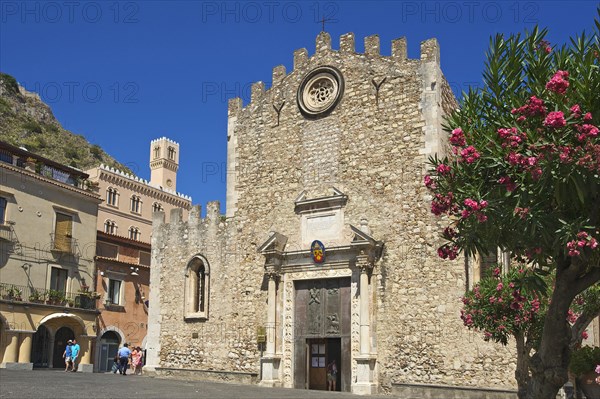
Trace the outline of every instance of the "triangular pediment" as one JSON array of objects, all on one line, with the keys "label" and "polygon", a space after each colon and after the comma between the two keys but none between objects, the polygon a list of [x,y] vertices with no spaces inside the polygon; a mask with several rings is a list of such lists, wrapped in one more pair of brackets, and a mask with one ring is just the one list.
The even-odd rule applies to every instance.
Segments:
[{"label": "triangular pediment", "polygon": [[374,245],[378,242],[373,237],[360,229],[352,225],[349,225],[354,235],[353,239],[352,240],[353,243],[363,242],[367,242],[373,245]]},{"label": "triangular pediment", "polygon": [[287,237],[277,232],[272,232],[268,238],[263,244],[258,247],[257,251],[264,254],[264,253],[276,251],[279,252],[283,252],[288,239]]}]

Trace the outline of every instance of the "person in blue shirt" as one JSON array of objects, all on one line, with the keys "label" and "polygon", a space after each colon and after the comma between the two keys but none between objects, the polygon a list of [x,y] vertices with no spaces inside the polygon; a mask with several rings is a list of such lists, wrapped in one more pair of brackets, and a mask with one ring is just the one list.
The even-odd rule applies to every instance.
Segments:
[{"label": "person in blue shirt", "polygon": [[72,341],[71,352],[72,372],[76,372],[77,370],[77,359],[80,352],[80,347],[75,338]]},{"label": "person in blue shirt", "polygon": [[119,373],[122,375],[126,375],[126,373],[128,365],[131,355],[131,351],[128,347],[128,343],[124,343],[123,347],[118,351],[119,363]]},{"label": "person in blue shirt", "polygon": [[68,339],[65,350],[63,354],[63,358],[65,359],[65,366],[66,364],[65,372],[69,371],[70,368],[72,368],[72,341]]}]

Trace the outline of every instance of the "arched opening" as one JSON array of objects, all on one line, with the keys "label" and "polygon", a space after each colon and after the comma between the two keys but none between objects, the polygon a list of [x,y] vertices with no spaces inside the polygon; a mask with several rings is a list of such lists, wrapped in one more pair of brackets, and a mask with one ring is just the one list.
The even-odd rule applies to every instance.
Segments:
[{"label": "arched opening", "polygon": [[63,355],[66,347],[67,341],[76,338],[73,330],[68,327],[62,327],[57,330],[55,335],[54,342],[53,359],[52,363],[54,368],[63,368],[65,365]]},{"label": "arched opening", "polygon": [[205,259],[196,255],[187,266],[186,275],[185,300],[186,318],[206,318],[208,313],[209,289],[209,266]]},{"label": "arched opening", "polygon": [[114,357],[117,353],[120,343],[120,338],[118,334],[114,331],[106,331],[102,336],[100,342],[100,355],[99,372],[105,372],[110,371],[112,366]]},{"label": "arched opening", "polygon": [[[32,339],[32,343],[31,362],[35,368],[49,368],[49,354],[50,332],[44,325],[40,325],[37,330],[33,335]],[[62,351],[61,354],[62,357]]]}]

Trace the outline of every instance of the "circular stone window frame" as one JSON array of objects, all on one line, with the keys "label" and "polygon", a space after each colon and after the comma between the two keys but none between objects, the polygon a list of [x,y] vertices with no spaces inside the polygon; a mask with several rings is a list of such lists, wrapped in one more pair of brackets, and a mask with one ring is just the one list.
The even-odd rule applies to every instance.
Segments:
[{"label": "circular stone window frame", "polygon": [[[311,119],[315,119],[327,116],[333,111],[343,96],[345,83],[342,73],[337,68],[330,66],[320,66],[310,71],[302,80],[297,92],[297,104],[302,114],[306,117]],[[331,80],[337,90],[334,94],[334,99],[326,104],[322,109],[317,108],[312,106],[305,101],[306,93],[310,86],[324,78]]]}]

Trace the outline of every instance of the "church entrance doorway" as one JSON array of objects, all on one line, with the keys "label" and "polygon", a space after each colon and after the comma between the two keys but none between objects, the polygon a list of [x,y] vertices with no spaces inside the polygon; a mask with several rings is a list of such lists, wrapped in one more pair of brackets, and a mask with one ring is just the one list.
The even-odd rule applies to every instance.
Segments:
[{"label": "church entrance doorway", "polygon": [[295,388],[324,390],[328,390],[327,373],[327,366],[335,360],[338,372],[335,378],[335,390],[349,392],[351,387],[351,345],[350,341],[351,323],[351,311],[350,278],[339,278],[337,279],[303,280],[295,282],[295,310],[294,381]]},{"label": "church entrance doorway", "polygon": [[[309,389],[322,390],[329,390],[329,378],[336,382],[331,387],[332,390],[341,391],[340,381],[341,347],[341,338],[328,338],[326,339],[308,339],[307,342],[308,373],[307,377]],[[336,373],[331,373],[332,365],[335,361],[335,365]]]}]

